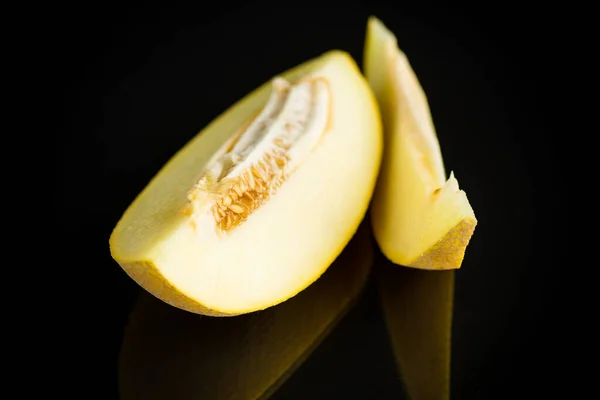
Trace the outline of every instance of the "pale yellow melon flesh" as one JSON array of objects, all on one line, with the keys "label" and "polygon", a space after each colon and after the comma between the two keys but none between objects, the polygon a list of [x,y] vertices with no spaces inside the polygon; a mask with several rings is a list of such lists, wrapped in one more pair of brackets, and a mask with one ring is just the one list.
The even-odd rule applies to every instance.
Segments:
[{"label": "pale yellow melon flesh", "polygon": [[197,399],[226,400],[268,398],[306,358],[354,303],[366,282],[372,262],[372,246],[369,226],[363,224],[343,252],[319,280],[290,300],[269,309],[233,318],[207,318],[185,312],[169,306],[144,293],[137,303],[130,317],[122,345],[119,366],[119,387],[122,400],[144,399],[148,400]]},{"label": "pale yellow melon flesh", "polygon": [[440,270],[460,268],[466,248],[474,231],[477,221],[464,191],[460,190],[453,172],[446,181],[442,156],[426,97],[405,54],[399,50],[396,38],[377,18],[371,17],[368,22],[363,64],[365,75],[379,103],[384,127],[384,154],[379,178],[372,202],[371,217],[375,238],[385,256],[395,264],[422,269]]},{"label": "pale yellow melon flesh", "polygon": [[411,400],[446,400],[450,398],[451,334],[453,307],[454,279],[455,270],[434,271],[403,267],[384,262],[377,265],[376,273],[382,306],[399,373]]},{"label": "pale yellow melon flesh", "polygon": [[129,207],[115,227],[110,239],[111,255],[133,279],[150,293],[173,306],[195,313],[218,316],[237,315],[263,309],[284,301],[307,287],[323,273],[352,237],[366,212],[375,184],[382,154],[382,137],[378,107],[369,87],[352,58],[346,52],[332,51],[279,75],[293,84],[309,75],[325,82],[329,93],[327,125],[315,148],[307,152],[301,162],[272,196],[240,225],[225,234],[220,234],[208,217],[200,219],[190,216],[188,195],[208,167],[208,161],[264,108],[272,89],[271,82],[267,82],[223,113],[198,134],[165,165]]}]

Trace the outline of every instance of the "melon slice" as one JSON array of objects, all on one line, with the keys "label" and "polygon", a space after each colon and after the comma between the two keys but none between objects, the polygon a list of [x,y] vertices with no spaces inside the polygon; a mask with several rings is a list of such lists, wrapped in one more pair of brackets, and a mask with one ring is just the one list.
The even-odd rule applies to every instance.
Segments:
[{"label": "melon slice", "polygon": [[235,104],[200,132],[164,166],[132,203],[118,222],[110,238],[110,254],[135,281],[153,295],[174,306],[195,313],[217,316],[237,315],[267,308],[294,296],[317,279],[340,253],[355,232],[367,210],[376,181],[382,153],[382,134],[378,108],[369,86],[350,56],[342,51],[331,51],[275,77]]},{"label": "melon slice", "polygon": [[398,49],[396,37],[376,17],[371,17],[368,22],[364,55],[364,72],[380,106],[384,130],[384,154],[378,183],[373,198],[371,215],[374,234],[378,244],[387,258],[395,264],[422,269],[442,270],[460,268],[465,251],[477,223],[473,210],[464,191],[460,190],[457,180],[452,172],[447,180],[439,144],[425,94],[404,53]]},{"label": "melon slice", "polygon": [[124,335],[119,362],[119,387],[121,399],[169,400],[182,398],[220,400],[268,398],[305,360],[357,301],[369,275],[373,252],[370,229],[366,220],[342,253],[320,279],[293,298],[275,307],[234,318],[207,318],[182,311],[168,305],[143,292],[132,312]]}]

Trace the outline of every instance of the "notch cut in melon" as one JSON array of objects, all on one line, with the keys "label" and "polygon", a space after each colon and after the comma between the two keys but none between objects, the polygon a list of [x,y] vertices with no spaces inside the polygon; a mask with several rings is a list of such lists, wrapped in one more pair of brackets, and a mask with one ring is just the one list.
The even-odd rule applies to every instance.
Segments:
[{"label": "notch cut in melon", "polygon": [[382,154],[382,138],[379,112],[370,88],[349,55],[340,51],[332,51],[277,76],[235,104],[199,133],[165,165],[129,207],[115,227],[110,239],[111,255],[133,279],[149,292],[167,303],[191,312],[215,316],[236,315],[264,309],[292,297],[316,280],[334,260],[351,238],[366,212],[375,184]]},{"label": "notch cut in melon", "polygon": [[406,56],[398,47],[396,37],[374,16],[368,20],[363,66],[365,73],[380,106],[384,129],[384,155],[379,178],[373,199],[371,217],[375,238],[384,255],[395,264],[421,269],[440,270],[460,268],[466,248],[473,234],[477,222],[472,208],[464,191],[459,189],[458,183],[452,171],[447,181],[440,147],[425,94]]}]

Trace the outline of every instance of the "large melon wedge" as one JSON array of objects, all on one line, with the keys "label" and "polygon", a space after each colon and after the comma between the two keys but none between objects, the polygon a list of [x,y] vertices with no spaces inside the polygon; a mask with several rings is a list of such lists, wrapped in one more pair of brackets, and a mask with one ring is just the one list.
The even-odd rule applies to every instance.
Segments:
[{"label": "large melon wedge", "polygon": [[441,151],[425,94],[404,53],[398,49],[396,37],[377,18],[371,17],[368,22],[363,66],[365,74],[379,103],[384,127],[384,155],[377,187],[374,194],[371,214],[374,233],[378,244],[387,258],[396,264],[423,269],[455,269],[461,266],[465,251],[477,223],[474,213],[464,191],[460,190],[453,172],[446,181]]},{"label": "large melon wedge", "polygon": [[277,304],[295,295],[312,283],[326,270],[354,234],[368,207],[380,165],[382,142],[379,112],[370,88],[350,55],[339,51],[332,51],[286,72],[266,83],[234,105],[205,128],[167,163],[129,207],[115,227],[110,239],[111,255],[133,279],[150,293],[172,305],[194,313],[219,316],[244,314]]},{"label": "large melon wedge", "polygon": [[315,349],[357,300],[367,280],[372,262],[372,246],[369,226],[364,223],[342,253],[320,279],[293,298],[275,307],[234,318],[207,318],[178,310],[144,293],[139,299],[130,317],[122,343],[119,367],[119,386],[122,400],[146,399],[150,400],[195,399],[223,400],[268,398]]}]

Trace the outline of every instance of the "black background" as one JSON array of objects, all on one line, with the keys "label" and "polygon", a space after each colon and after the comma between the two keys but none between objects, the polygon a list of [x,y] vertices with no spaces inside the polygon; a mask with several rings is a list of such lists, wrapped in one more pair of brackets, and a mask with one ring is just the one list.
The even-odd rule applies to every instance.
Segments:
[{"label": "black background", "polygon": [[[557,255],[546,250],[557,244],[551,233],[549,215],[558,208],[558,198],[541,197],[549,184],[548,169],[554,161],[555,144],[549,134],[551,121],[545,106],[550,96],[546,81],[551,72],[543,60],[552,42],[545,20],[521,7],[495,6],[489,3],[462,8],[442,8],[423,2],[395,6],[352,1],[329,5],[328,1],[285,3],[261,1],[238,5],[195,2],[194,7],[129,7],[100,4],[90,8],[65,7],[66,16],[54,24],[64,80],[67,127],[58,138],[60,176],[57,212],[76,218],[60,220],[81,259],[89,260],[78,273],[80,295],[88,299],[88,312],[79,314],[69,336],[84,343],[80,361],[74,364],[78,377],[68,389],[92,388],[101,398],[117,398],[116,364],[126,319],[139,289],[109,257],[108,238],[121,213],[159,168],[204,125],[248,92],[277,73],[333,48],[348,50],[360,65],[367,15],[375,14],[396,34],[428,96],[448,172],[453,170],[472,204],[479,222],[457,279],[453,335],[452,394],[455,399],[521,398],[526,395],[561,394],[568,374],[559,366],[564,352],[558,344],[560,303],[556,299]],[[362,300],[275,396],[281,399],[303,398],[378,399],[396,398],[400,390],[373,287],[368,288]],[[85,201],[75,201],[92,180],[96,193]],[[94,367],[94,373],[81,372],[81,362]]]}]

